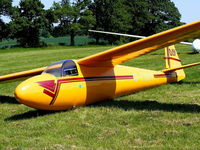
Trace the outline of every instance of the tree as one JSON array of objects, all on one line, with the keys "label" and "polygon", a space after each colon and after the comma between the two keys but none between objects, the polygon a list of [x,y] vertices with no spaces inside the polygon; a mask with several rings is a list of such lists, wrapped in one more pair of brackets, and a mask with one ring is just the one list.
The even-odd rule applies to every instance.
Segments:
[{"label": "tree", "polygon": [[12,7],[12,0],[1,0],[0,3],[0,15],[9,15],[10,10]]},{"label": "tree", "polygon": [[76,35],[87,33],[84,31],[86,31],[92,27],[95,21],[95,19],[93,16],[92,12],[88,9],[88,5],[90,4],[90,0],[76,0],[72,3],[68,0],[62,0],[61,2],[53,4],[53,8],[58,19],[59,24],[55,29],[56,32],[60,34],[58,35],[64,35],[69,34],[70,36],[70,45],[75,45],[75,44],[74,40]]},{"label": "tree", "polygon": [[[140,15],[137,15],[137,18],[143,16],[143,19],[142,19],[144,23],[142,24],[140,29],[140,33],[144,33],[141,35],[149,35],[153,34],[169,29],[180,25],[180,20],[181,16],[177,8],[176,8],[174,3],[169,0],[144,0],[142,1],[143,9],[138,9],[140,10],[144,13]],[[139,22],[135,21],[135,18],[132,18],[132,23],[135,22],[136,24]],[[135,10],[137,13],[137,10],[136,9],[132,9]]]},{"label": "tree", "polygon": [[50,12],[46,13],[45,9],[44,11],[44,5],[39,1],[41,0],[21,0],[19,6],[14,8],[11,17],[12,19],[10,23],[9,22],[11,33],[12,33],[11,36],[12,38],[16,38],[20,45],[26,47],[35,47],[40,46],[40,40],[39,38],[41,29],[45,29],[48,27],[49,27],[50,22],[47,16],[52,16],[47,14],[51,14]]},{"label": "tree", "polygon": [[[126,33],[131,27],[130,24],[131,14],[129,13],[127,8],[125,4],[126,1],[124,0],[94,0],[90,7],[96,18],[96,23],[94,27],[94,29],[99,30],[109,31]],[[97,44],[98,42],[100,37],[109,41],[109,43],[113,43],[121,38],[119,37],[115,36],[107,36],[99,35],[94,37],[96,37]]]},{"label": "tree", "polygon": [[127,6],[128,12],[130,15],[131,16],[130,21],[131,28],[130,29],[128,32],[128,33],[133,34],[141,35],[145,35],[147,34],[143,33],[143,29],[147,27],[145,25],[150,21],[148,20],[152,17],[151,13],[149,13],[148,5],[148,1],[146,0],[139,0],[141,1],[131,0],[133,1],[126,0],[125,5]]},{"label": "tree", "polygon": [[12,7],[12,0],[1,0],[0,3],[0,41],[2,41],[2,39],[7,37],[8,33],[7,30],[8,32],[8,27],[6,23],[5,24],[1,18],[2,15],[7,16],[9,15]]},{"label": "tree", "polygon": [[[174,3],[169,0],[94,0],[90,8],[94,12],[96,19],[96,23],[93,29],[107,31],[127,33],[134,34],[143,35],[147,36],[180,25],[180,18],[181,16],[178,10],[175,6]],[[117,41],[121,37],[116,37],[105,35],[107,36],[101,35],[96,35],[95,33],[95,37],[98,43],[99,38],[107,39],[111,43]]]}]

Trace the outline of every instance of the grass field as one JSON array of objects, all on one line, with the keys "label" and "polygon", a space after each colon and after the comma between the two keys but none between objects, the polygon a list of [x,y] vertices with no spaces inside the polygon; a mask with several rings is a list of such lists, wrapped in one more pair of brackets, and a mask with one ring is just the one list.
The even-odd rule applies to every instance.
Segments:
[{"label": "grass field", "polygon": [[[50,150],[59,149],[86,149],[120,149],[190,149],[199,149],[200,139],[200,67],[197,66],[186,70],[187,78],[181,83],[165,85],[130,95],[118,98],[113,100],[100,103],[67,111],[57,112],[49,112],[41,111],[30,108],[18,103],[13,96],[14,87],[22,81],[14,81],[10,83],[0,83],[0,149],[6,149],[10,150],[17,149],[26,149],[31,150],[46,149]],[[0,61],[1,75],[13,72],[39,67],[46,66],[53,62],[69,58],[76,59],[96,53],[110,48],[110,46],[89,46],[85,47],[54,47],[39,49],[20,49],[0,50]],[[151,69],[159,70],[164,68],[163,49],[141,57],[140,57],[125,63],[125,65],[133,66]],[[187,46],[177,45],[178,52],[184,64],[200,61],[200,55],[187,54],[192,50]]]}]

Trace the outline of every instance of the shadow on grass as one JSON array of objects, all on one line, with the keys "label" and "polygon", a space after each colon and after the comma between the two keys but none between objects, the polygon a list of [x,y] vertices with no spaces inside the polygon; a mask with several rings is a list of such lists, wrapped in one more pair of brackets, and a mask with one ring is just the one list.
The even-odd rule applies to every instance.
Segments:
[{"label": "shadow on grass", "polygon": [[6,96],[0,96],[0,104],[20,104],[14,97]]},{"label": "shadow on grass", "polygon": [[[139,101],[119,100],[121,101],[115,100],[110,100],[108,101],[100,102],[93,105],[87,106],[88,107],[102,107],[119,108],[125,110],[138,110],[157,111],[173,112],[188,113],[199,113],[200,111],[200,106],[195,104],[179,104],[175,103],[171,104],[165,103],[161,103],[153,100]],[[67,112],[65,111],[48,111],[36,110],[32,110],[21,114],[17,114],[8,118],[5,119],[5,121],[14,121],[28,119],[35,118],[39,117],[56,113]]]},{"label": "shadow on grass", "polygon": [[200,53],[196,52],[190,52],[186,54],[195,55],[196,55],[200,54]]},{"label": "shadow on grass", "polygon": [[120,101],[116,100],[109,100],[111,101],[107,101],[93,105],[89,106],[92,107],[112,107],[119,108],[125,110],[131,110],[131,109],[135,110],[139,110],[156,111],[161,111],[172,112],[189,113],[200,113],[200,106],[196,104],[186,104],[170,103],[172,104],[167,103],[163,103],[152,100],[141,101],[137,101],[121,100]]},{"label": "shadow on grass", "polygon": [[5,121],[14,121],[28,119],[35,118],[47,115],[56,113],[56,111],[48,111],[36,110],[32,110],[21,114],[17,114],[15,115],[5,119]]},{"label": "shadow on grass", "polygon": [[190,81],[192,82],[185,81],[181,81],[179,82],[171,83],[169,84],[181,85],[185,85],[183,84],[189,85],[196,84],[200,84],[200,82],[198,81]]}]

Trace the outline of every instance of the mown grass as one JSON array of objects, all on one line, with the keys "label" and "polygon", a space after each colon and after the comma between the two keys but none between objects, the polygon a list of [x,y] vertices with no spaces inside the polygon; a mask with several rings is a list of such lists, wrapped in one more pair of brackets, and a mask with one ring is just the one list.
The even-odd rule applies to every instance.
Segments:
[{"label": "mown grass", "polygon": [[[200,88],[200,73],[199,66],[186,69],[187,78],[182,83],[171,84],[165,85],[141,92],[92,105],[71,110],[59,112],[49,112],[36,110],[25,106],[18,103],[13,96],[13,92],[16,86],[21,81],[14,81],[10,83],[0,83],[0,90],[0,149],[32,149],[30,150],[40,149],[117,149],[199,149],[200,141]],[[69,58],[72,59],[77,59],[111,48],[111,46],[95,47],[91,46],[85,47],[54,47],[39,49],[22,49],[0,50],[0,61],[1,75],[9,73],[48,65],[53,62]],[[158,70],[164,69],[163,49],[124,63],[126,65]],[[177,47],[180,57],[184,64],[200,61],[200,55],[194,55],[190,54],[191,48],[187,46],[178,45]]]}]

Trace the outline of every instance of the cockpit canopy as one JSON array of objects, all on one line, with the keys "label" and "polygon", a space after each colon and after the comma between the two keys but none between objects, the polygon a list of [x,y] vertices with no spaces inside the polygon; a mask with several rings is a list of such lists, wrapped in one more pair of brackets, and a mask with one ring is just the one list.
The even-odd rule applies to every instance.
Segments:
[{"label": "cockpit canopy", "polygon": [[43,72],[44,73],[48,73],[53,75],[57,77],[72,76],[76,76],[78,75],[78,71],[75,63],[73,60],[64,60],[57,62],[53,63],[46,68]]}]

